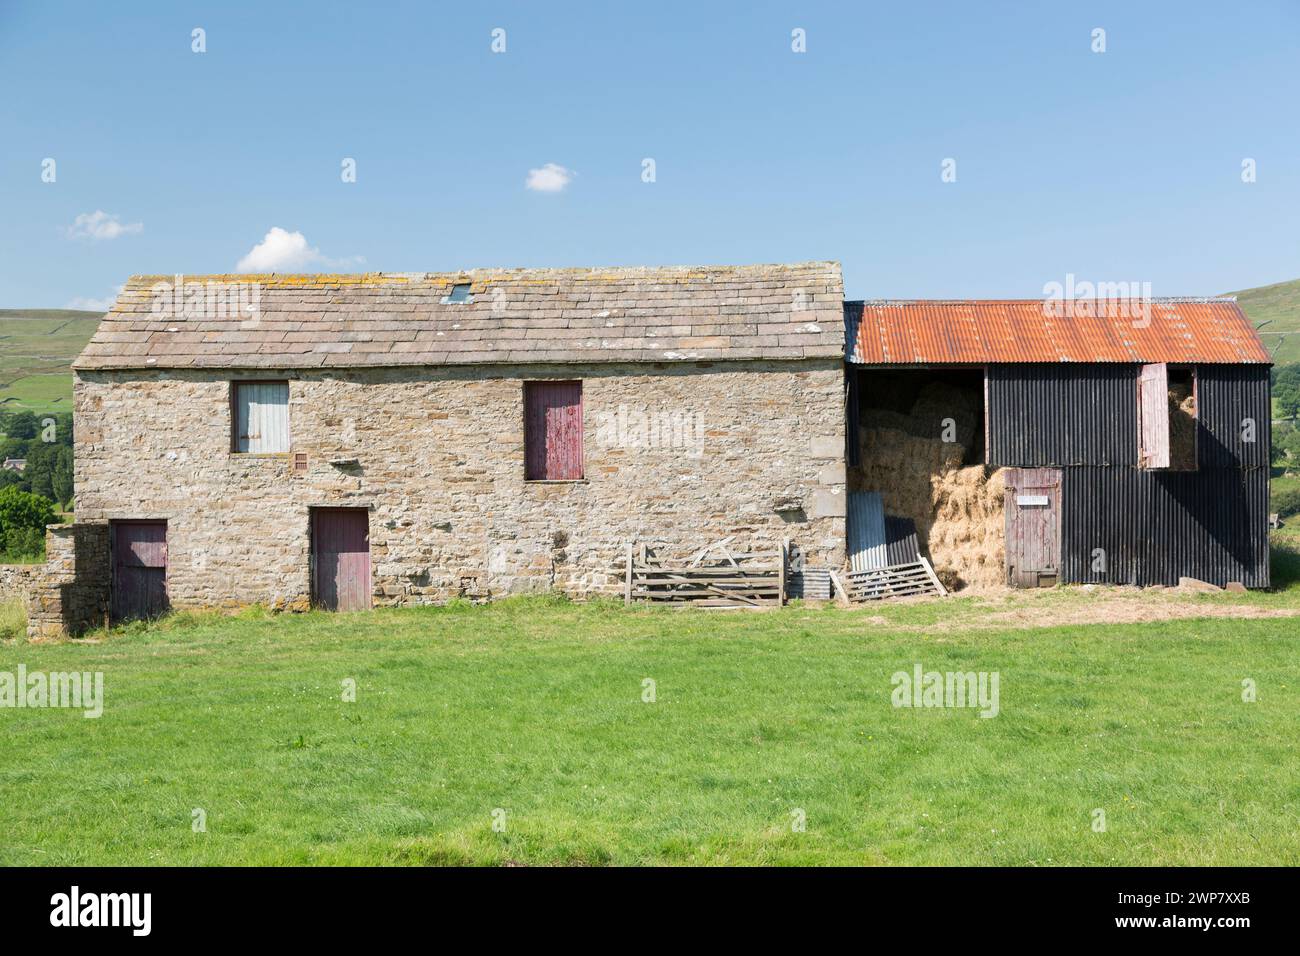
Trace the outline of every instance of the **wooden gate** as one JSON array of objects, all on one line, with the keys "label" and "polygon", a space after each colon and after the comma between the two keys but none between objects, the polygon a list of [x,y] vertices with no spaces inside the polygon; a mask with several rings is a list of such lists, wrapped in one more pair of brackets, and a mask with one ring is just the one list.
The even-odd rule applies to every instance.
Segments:
[{"label": "wooden gate", "polygon": [[320,509],[312,509],[313,602],[316,606],[329,610],[345,611],[367,609],[371,606],[372,591],[368,525],[369,515],[366,509]]},{"label": "wooden gate", "polygon": [[115,621],[157,617],[168,609],[166,585],[167,549],[166,521],[115,521],[110,524],[111,549],[113,556],[111,604],[111,618]]},{"label": "wooden gate", "polygon": [[1052,586],[1058,582],[1061,550],[1061,494],[1062,470],[1057,468],[1007,468],[1006,473],[1005,516],[1007,581],[1014,587]]},{"label": "wooden gate", "polygon": [[625,603],[630,604],[635,600],[666,603],[690,604],[696,607],[743,607],[780,606],[784,604],[788,551],[788,541],[774,552],[753,551],[732,553],[727,546],[733,540],[729,537],[708,545],[688,560],[671,562],[660,559],[644,544],[638,549],[632,542],[627,545],[625,573]]}]

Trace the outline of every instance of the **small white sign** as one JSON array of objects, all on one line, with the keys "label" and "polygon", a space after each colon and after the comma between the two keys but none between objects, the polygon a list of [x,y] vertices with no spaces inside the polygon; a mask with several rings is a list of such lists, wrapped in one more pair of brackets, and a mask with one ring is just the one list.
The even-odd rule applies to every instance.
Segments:
[{"label": "small white sign", "polygon": [[1017,505],[1023,507],[1045,507],[1049,505],[1049,497],[1045,495],[1017,495],[1016,500]]}]

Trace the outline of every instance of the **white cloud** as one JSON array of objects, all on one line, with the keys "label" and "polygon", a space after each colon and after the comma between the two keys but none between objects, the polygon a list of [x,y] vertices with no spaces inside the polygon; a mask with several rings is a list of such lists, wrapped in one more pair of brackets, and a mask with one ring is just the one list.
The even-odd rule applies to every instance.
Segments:
[{"label": "white cloud", "polygon": [[100,299],[95,298],[73,297],[63,308],[100,312],[108,312],[118,296],[124,290],[124,285],[119,285],[107,296]]},{"label": "white cloud", "polygon": [[72,226],[67,229],[68,238],[86,238],[94,240],[112,240],[124,235],[140,233],[143,229],[143,223],[122,223],[116,214],[109,214],[97,209],[94,213],[85,213],[77,215]]},{"label": "white cloud", "polygon": [[332,259],[323,255],[317,248],[310,246],[302,232],[290,232],[275,225],[236,265],[236,271],[257,273],[276,272],[299,272],[322,268],[346,268],[364,263],[364,257]]},{"label": "white cloud", "polygon": [[577,174],[574,171],[554,163],[548,163],[540,168],[530,169],[526,182],[526,187],[531,190],[545,192],[558,192],[563,190]]},{"label": "white cloud", "polygon": [[236,272],[293,272],[307,267],[320,256],[319,250],[309,246],[305,237],[301,232],[289,232],[279,227],[272,227],[261,242],[255,245],[237,264]]}]

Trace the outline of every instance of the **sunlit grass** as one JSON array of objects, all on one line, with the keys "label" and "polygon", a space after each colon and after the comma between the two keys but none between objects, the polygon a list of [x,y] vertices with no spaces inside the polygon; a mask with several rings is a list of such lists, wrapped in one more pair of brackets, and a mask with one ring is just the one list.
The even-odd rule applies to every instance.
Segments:
[{"label": "sunlit grass", "polygon": [[25,638],[26,616],[21,602],[17,600],[0,600],[0,641],[11,641]]},{"label": "sunlit grass", "polygon": [[[496,603],[341,615],[191,614],[94,636],[95,643],[0,646],[0,670],[99,670],[105,673],[105,714],[96,721],[67,710],[0,709],[0,864],[503,864],[813,864],[1259,864],[1300,862],[1300,780],[1293,770],[1300,670],[1294,619],[1176,621],[1141,625],[920,632],[950,602],[928,602],[869,612],[793,607],[770,613],[678,612],[535,598]],[[1000,715],[984,720],[972,709],[894,709],[890,675],[916,663],[928,670],[999,671]],[[1106,811],[1106,832],[1091,829],[1096,808]],[[1255,703],[1241,699],[1245,678],[1258,689]],[[206,833],[192,830],[195,809],[206,815]],[[356,702],[341,699],[347,680],[356,681]]]}]

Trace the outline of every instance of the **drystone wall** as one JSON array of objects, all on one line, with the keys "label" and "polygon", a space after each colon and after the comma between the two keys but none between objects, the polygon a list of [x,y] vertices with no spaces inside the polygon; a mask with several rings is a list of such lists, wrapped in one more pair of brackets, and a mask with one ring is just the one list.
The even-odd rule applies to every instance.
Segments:
[{"label": "drystone wall", "polygon": [[45,564],[0,566],[0,600],[17,599],[22,601],[27,617],[27,638],[39,640],[79,634],[92,627],[107,623],[110,573],[107,526],[102,524],[79,524],[52,525],[47,528]]}]

